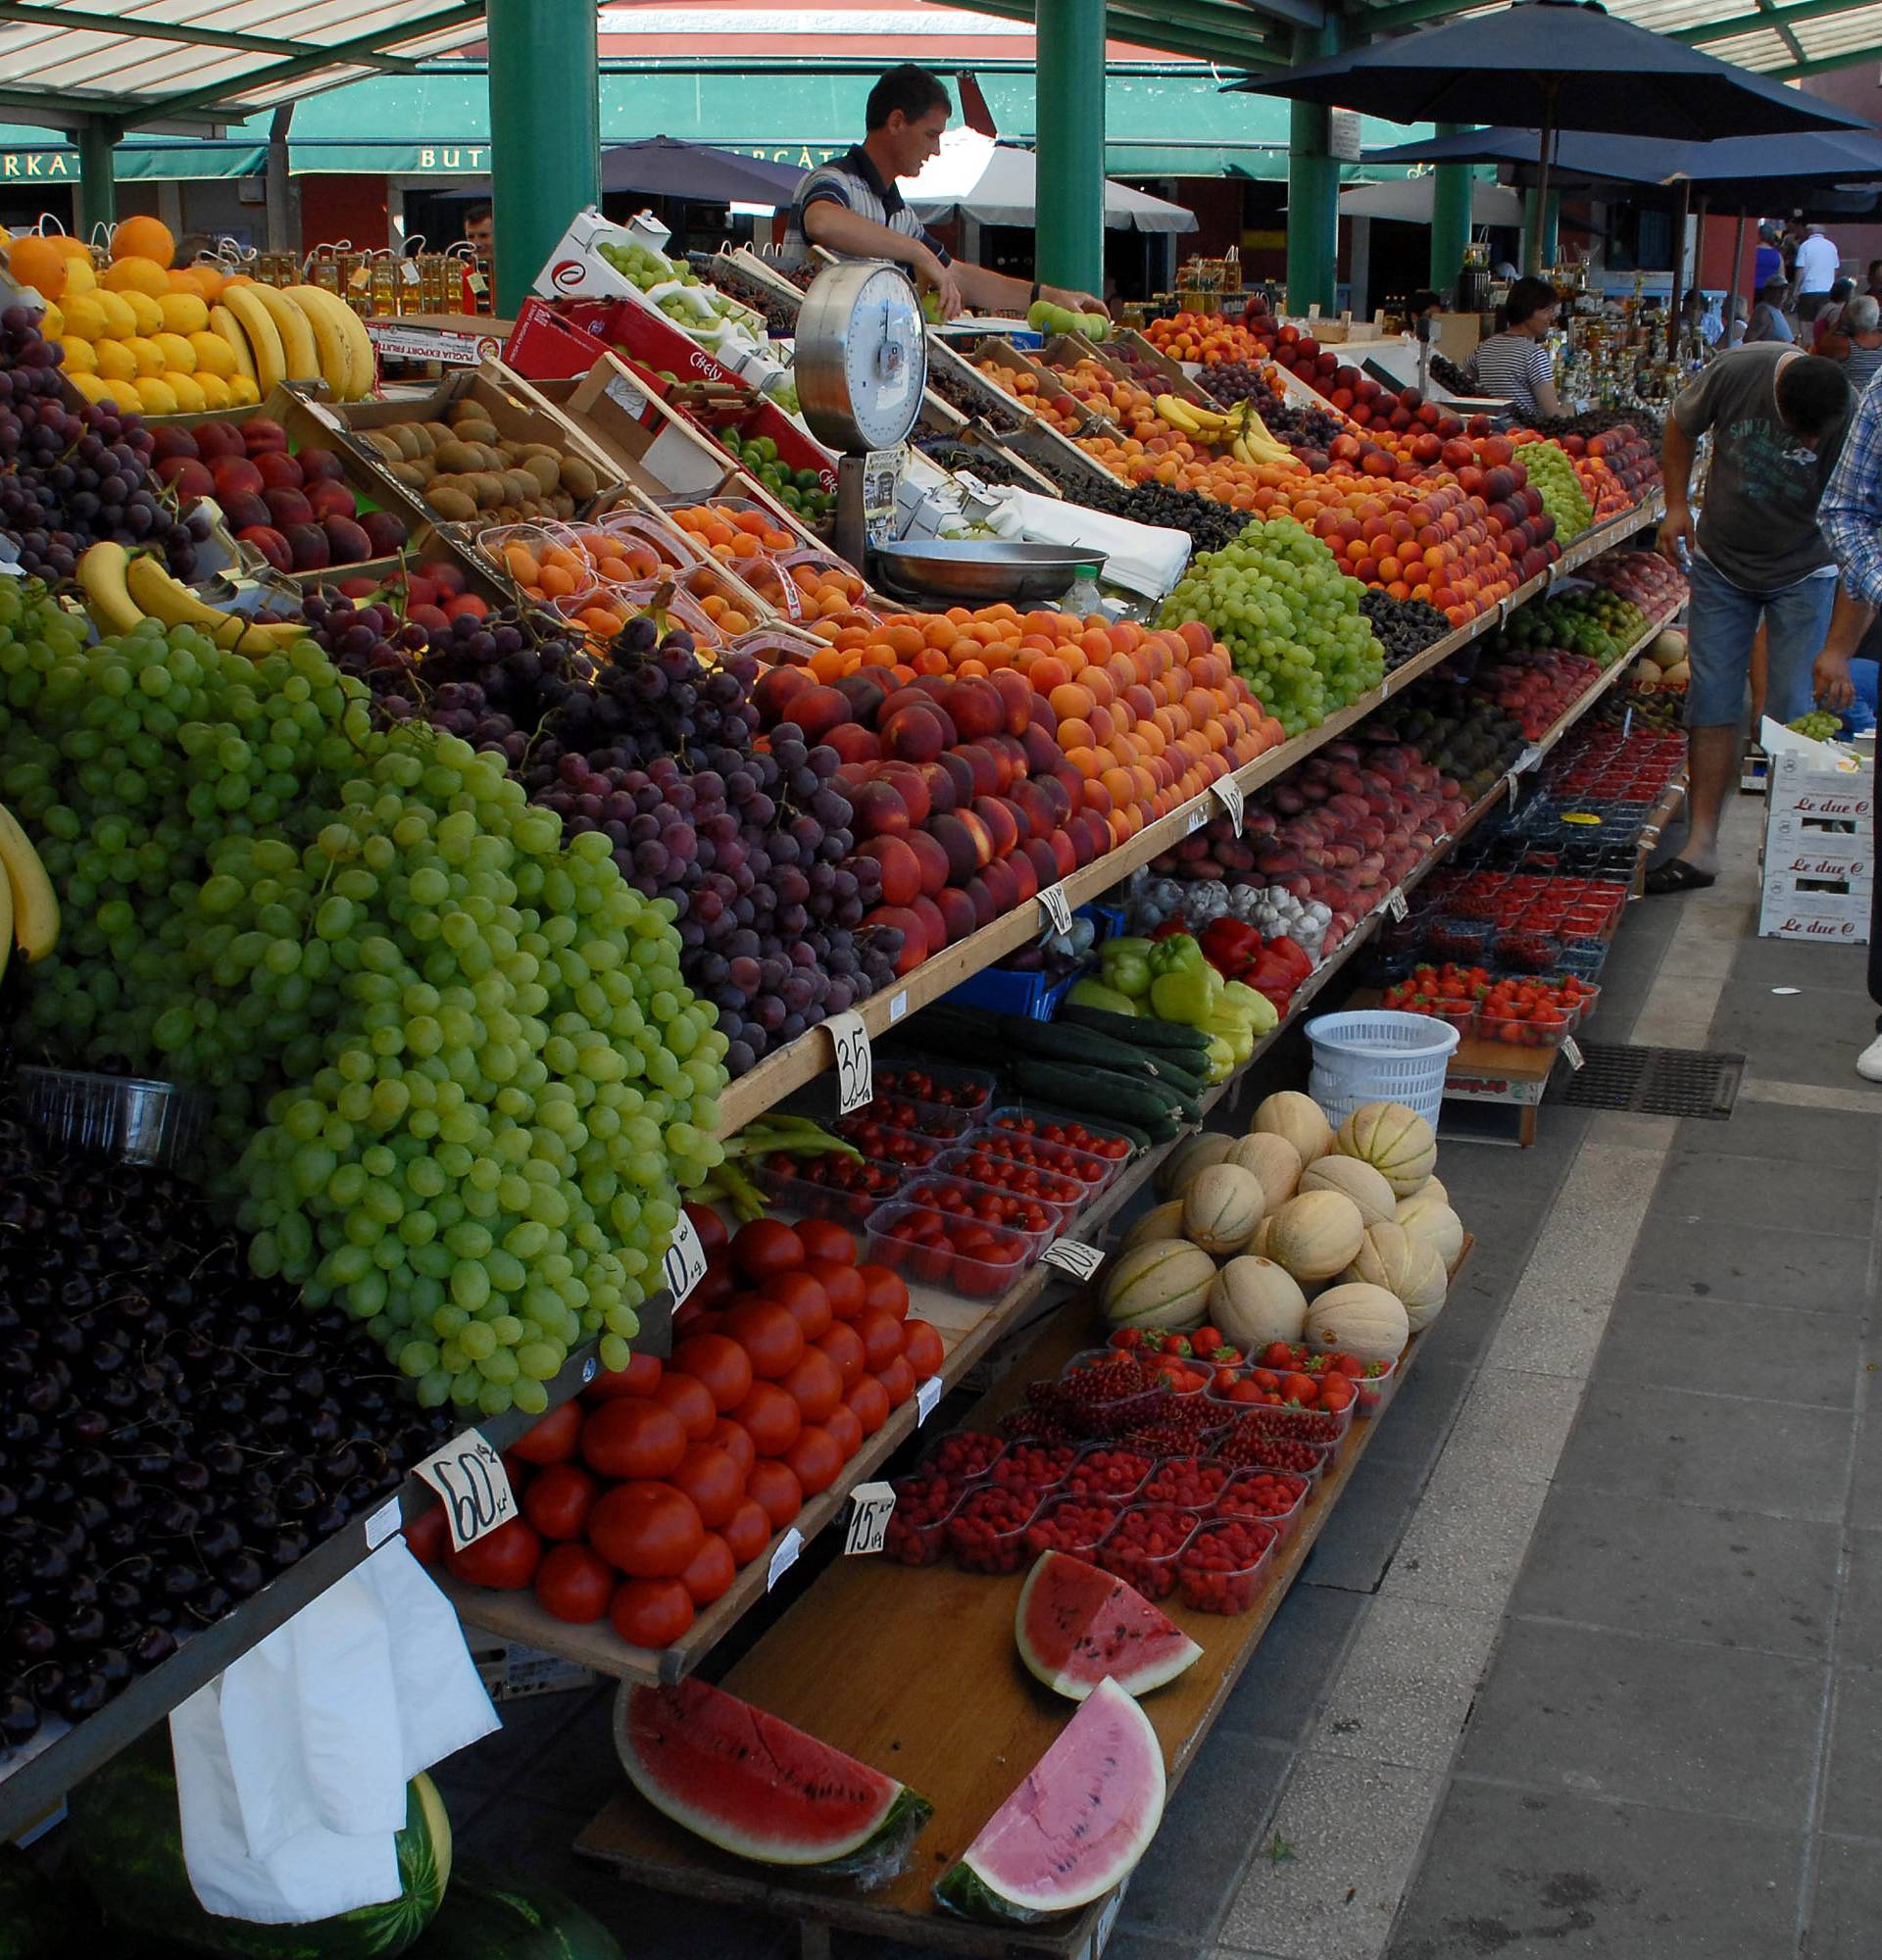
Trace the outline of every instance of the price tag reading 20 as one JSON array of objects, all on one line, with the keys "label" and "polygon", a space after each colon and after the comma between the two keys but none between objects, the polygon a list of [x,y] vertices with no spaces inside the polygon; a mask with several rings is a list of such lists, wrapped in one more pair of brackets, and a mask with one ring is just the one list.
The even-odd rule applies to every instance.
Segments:
[{"label": "price tag reading 20", "polygon": [[415,1466],[415,1472],[442,1497],[447,1527],[453,1547],[460,1550],[518,1515],[514,1495],[500,1455],[475,1429],[470,1429]]},{"label": "price tag reading 20", "polygon": [[872,1055],[869,1033],[861,1016],[852,1010],[827,1017],[823,1025],[833,1045],[838,1082],[838,1114],[849,1114],[873,1100]]}]

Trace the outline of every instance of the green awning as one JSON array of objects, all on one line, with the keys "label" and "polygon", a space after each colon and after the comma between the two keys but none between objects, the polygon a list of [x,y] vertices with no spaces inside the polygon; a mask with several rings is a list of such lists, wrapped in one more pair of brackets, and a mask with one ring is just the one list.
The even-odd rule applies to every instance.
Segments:
[{"label": "green awning", "polygon": [[[114,154],[116,174],[121,181],[180,180],[234,177],[261,174],[266,171],[268,119],[265,115],[240,125],[226,137],[210,139],[135,137],[119,145]],[[77,150],[72,144],[59,141],[54,131],[35,126],[0,124],[0,188],[36,182],[76,185],[79,172]]]}]

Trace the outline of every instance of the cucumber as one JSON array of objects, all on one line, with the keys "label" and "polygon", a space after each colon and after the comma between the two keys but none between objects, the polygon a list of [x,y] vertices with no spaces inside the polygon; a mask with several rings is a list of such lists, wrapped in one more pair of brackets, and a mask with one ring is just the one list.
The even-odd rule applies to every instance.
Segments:
[{"label": "cucumber", "polygon": [[1019,1056],[1009,1069],[1024,1095],[1103,1118],[1118,1117],[1141,1126],[1152,1138],[1162,1142],[1180,1128],[1185,1112],[1185,1098],[1164,1086],[1029,1056]]},{"label": "cucumber", "polygon": [[1034,1056],[1155,1079],[1162,1074],[1162,1062],[1150,1054],[1086,1029],[1001,1015],[983,1039],[990,1039],[1004,1048]]},{"label": "cucumber", "polygon": [[1127,1017],[1094,1007],[1069,1004],[1061,1008],[1057,1018],[1061,1023],[1069,1022],[1125,1043],[1161,1051],[1169,1050],[1180,1058],[1184,1054],[1206,1054],[1210,1039],[1202,1031],[1148,1016]]}]

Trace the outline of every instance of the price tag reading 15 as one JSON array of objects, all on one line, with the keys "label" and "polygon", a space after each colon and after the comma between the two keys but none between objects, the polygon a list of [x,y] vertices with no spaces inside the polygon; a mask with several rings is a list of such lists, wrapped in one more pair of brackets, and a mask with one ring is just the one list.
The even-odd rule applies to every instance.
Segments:
[{"label": "price tag reading 15", "polygon": [[461,1549],[517,1516],[515,1499],[501,1457],[477,1430],[470,1429],[415,1466],[415,1472],[442,1497],[447,1527],[453,1547]]}]

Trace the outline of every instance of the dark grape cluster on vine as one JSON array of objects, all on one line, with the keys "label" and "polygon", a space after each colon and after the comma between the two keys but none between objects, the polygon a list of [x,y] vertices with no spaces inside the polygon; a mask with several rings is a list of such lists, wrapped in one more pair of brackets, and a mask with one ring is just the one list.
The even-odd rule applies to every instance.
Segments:
[{"label": "dark grape cluster on vine", "polygon": [[33,313],[19,305],[0,311],[0,527],[16,541],[22,569],[55,583],[73,578],[85,548],[100,540],[162,548],[171,571],[187,580],[195,570],[196,547],[210,536],[207,515],[180,518],[166,505],[149,472],[153,439],[139,417],[98,403],[70,407],[61,396],[62,348],[43,339]]},{"label": "dark grape cluster on vine", "polygon": [[63,1154],[10,1106],[0,1109],[0,1755],[35,1737],[46,1714],[79,1722],[369,1507],[463,1423],[460,1411],[421,1409],[344,1311],[310,1313],[289,1285],[256,1279],[242,1247],[219,1230],[194,1188],[171,1172],[103,1164]]}]

